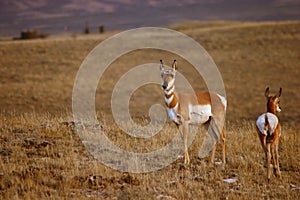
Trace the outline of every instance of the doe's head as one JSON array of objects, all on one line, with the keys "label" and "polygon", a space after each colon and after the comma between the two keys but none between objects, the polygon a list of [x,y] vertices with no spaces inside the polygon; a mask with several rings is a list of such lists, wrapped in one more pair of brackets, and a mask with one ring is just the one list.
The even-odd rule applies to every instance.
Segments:
[{"label": "doe's head", "polygon": [[163,63],[161,59],[160,61],[160,66],[161,76],[163,81],[162,84],[162,88],[165,90],[169,90],[174,85],[175,81],[176,67],[177,63],[175,59],[172,65],[172,68],[170,69],[165,69]]},{"label": "doe's head", "polygon": [[280,103],[280,99],[279,99],[281,95],[282,91],[282,88],[280,88],[278,93],[275,95],[274,96],[270,95],[269,87],[267,88],[266,88],[265,92],[265,96],[267,99],[267,108],[268,112],[271,112],[275,114],[276,112],[280,112],[281,110]]}]

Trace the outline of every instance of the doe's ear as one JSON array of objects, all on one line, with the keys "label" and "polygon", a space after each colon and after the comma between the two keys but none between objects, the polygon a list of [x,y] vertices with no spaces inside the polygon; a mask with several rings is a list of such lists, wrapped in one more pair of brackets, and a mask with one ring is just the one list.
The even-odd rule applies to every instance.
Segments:
[{"label": "doe's ear", "polygon": [[177,67],[177,61],[175,59],[172,65],[173,72],[174,71],[176,71]]},{"label": "doe's ear", "polygon": [[269,92],[270,94],[269,89],[269,87],[267,87],[265,91],[265,97],[269,98],[267,97],[269,97]]},{"label": "doe's ear", "polygon": [[163,63],[161,58],[160,63],[160,70],[163,71],[164,69]]},{"label": "doe's ear", "polygon": [[280,87],[279,92],[276,96],[278,99],[280,97],[282,92],[282,88]]}]

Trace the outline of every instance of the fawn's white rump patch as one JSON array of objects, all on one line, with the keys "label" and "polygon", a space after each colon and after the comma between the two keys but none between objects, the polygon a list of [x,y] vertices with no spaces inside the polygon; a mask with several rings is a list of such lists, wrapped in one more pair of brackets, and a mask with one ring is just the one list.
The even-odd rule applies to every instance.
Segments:
[{"label": "fawn's white rump patch", "polygon": [[270,132],[271,136],[277,126],[278,124],[278,120],[277,116],[271,113],[267,112],[268,113],[263,113],[263,114],[259,116],[256,122],[256,125],[260,132],[261,133],[265,135],[267,135],[265,124],[265,114],[267,114],[268,121],[270,125]]},{"label": "fawn's white rump patch", "polygon": [[189,114],[190,122],[193,123],[204,123],[208,121],[210,116],[212,116],[211,107],[211,105],[189,105]]}]

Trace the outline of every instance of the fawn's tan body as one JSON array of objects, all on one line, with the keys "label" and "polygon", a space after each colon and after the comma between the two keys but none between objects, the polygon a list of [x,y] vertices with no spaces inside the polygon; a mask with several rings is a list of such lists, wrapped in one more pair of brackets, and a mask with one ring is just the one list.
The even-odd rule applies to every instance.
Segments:
[{"label": "fawn's tan body", "polygon": [[[176,60],[173,64],[171,70],[165,70],[161,60],[160,68],[163,81],[162,87],[164,91],[165,95],[165,101],[169,117],[177,126],[179,129],[183,128],[184,156],[184,163],[187,164],[190,162],[187,145],[187,136],[189,132],[189,124],[204,124],[210,121],[210,120],[214,120],[216,132],[220,135],[223,142],[223,151],[222,160],[225,165],[225,135],[224,131],[218,128],[219,125],[223,125],[226,107],[226,99],[218,94],[206,91],[201,91],[193,93],[177,93],[175,90],[175,86]],[[215,161],[214,160],[215,155],[216,143],[212,150],[211,158],[211,162]]]},{"label": "fawn's tan body", "polygon": [[280,141],[281,131],[281,127],[277,115],[276,117],[276,113],[281,111],[281,109],[279,105],[279,98],[281,95],[282,91],[281,87],[278,94],[273,96],[272,97],[269,93],[269,88],[267,88],[265,92],[265,95],[267,99],[267,113],[265,113],[259,116],[256,122],[256,125],[259,138],[261,142],[262,147],[265,153],[267,166],[267,178],[269,182],[271,174],[270,168],[271,162],[271,158],[273,158],[273,160],[274,166],[278,176],[281,177],[281,174],[279,164],[279,157],[278,150]]}]

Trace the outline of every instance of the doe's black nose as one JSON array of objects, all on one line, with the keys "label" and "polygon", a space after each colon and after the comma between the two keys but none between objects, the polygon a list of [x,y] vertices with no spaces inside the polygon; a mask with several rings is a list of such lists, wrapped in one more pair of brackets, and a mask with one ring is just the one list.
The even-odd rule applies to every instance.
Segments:
[{"label": "doe's black nose", "polygon": [[166,89],[167,87],[166,83],[165,85],[164,83],[162,86],[163,89]]}]

